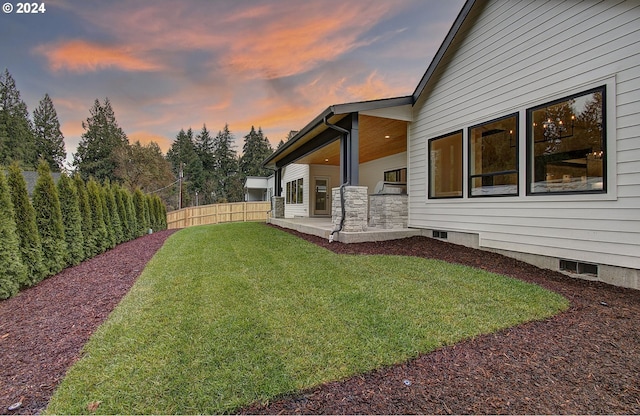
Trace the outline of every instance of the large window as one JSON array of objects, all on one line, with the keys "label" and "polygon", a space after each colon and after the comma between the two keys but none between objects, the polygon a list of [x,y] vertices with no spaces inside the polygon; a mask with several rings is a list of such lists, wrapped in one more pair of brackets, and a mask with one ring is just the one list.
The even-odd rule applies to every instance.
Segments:
[{"label": "large window", "polygon": [[303,178],[299,178],[299,179],[291,181],[286,183],[286,204],[303,204],[303,190],[304,192],[303,183]]},{"label": "large window", "polygon": [[605,91],[605,86],[536,107],[527,110],[527,157],[528,165],[527,172],[528,186],[527,193],[532,194],[567,193],[599,193],[606,192],[606,176]]},{"label": "large window", "polygon": [[518,113],[469,128],[469,196],[473,197],[480,196],[497,196],[518,195]]},{"label": "large window", "polygon": [[429,198],[459,198],[463,196],[463,152],[462,131],[453,133],[429,140]]}]

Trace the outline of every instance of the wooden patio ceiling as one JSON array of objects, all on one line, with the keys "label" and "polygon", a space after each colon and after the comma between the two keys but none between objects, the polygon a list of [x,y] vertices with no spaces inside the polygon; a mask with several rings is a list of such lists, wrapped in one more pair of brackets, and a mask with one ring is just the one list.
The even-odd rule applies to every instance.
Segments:
[{"label": "wooden patio ceiling", "polygon": [[[360,114],[359,119],[359,163],[365,163],[377,159],[406,151],[407,141],[407,122],[398,120],[364,115]],[[337,140],[296,161],[295,163],[306,164],[333,165],[339,166],[340,162],[340,141]]]}]

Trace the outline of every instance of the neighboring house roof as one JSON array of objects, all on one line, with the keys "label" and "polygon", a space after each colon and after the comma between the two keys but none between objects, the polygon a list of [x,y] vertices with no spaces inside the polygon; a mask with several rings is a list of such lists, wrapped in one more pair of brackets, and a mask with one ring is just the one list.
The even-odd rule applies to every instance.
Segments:
[{"label": "neighboring house roof", "polygon": [[267,189],[269,186],[268,181],[274,176],[272,175],[268,177],[248,176],[246,178],[244,188],[255,189]]},{"label": "neighboring house roof", "polygon": [[[37,171],[22,171],[22,173],[26,183],[28,193],[31,197],[37,181],[38,175]],[[52,176],[56,184],[61,176],[61,172],[52,172]],[[6,171],[3,172],[7,175],[9,173]]]}]

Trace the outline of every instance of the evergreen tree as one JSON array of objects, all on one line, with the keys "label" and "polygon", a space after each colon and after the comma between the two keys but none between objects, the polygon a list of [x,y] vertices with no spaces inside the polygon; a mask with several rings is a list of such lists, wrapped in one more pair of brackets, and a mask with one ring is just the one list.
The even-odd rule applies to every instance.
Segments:
[{"label": "evergreen tree", "polygon": [[26,104],[22,100],[14,80],[6,68],[4,73],[0,75],[0,165],[7,165],[14,161],[21,161],[22,165],[33,169],[37,164],[37,159],[35,141],[35,137]]},{"label": "evergreen tree", "polygon": [[36,212],[36,221],[41,239],[43,254],[43,260],[45,269],[48,275],[53,275],[58,273],[66,266],[65,259],[67,255],[66,250],[66,243],[59,197],[48,163],[42,159],[38,166],[38,177],[33,194],[33,205]]},{"label": "evergreen tree", "polygon": [[96,245],[93,233],[92,212],[87,190],[86,186],[80,175],[76,173],[73,178],[75,186],[78,196],[79,210],[82,218],[81,223],[82,232],[84,244],[84,256],[83,260],[90,258],[99,251]]},{"label": "evergreen tree", "polygon": [[124,241],[122,225],[122,220],[121,220],[111,183],[107,179],[103,186],[105,198],[107,209],[109,211],[116,245],[121,243]]},{"label": "evergreen tree", "polygon": [[66,155],[64,140],[64,136],[60,130],[60,125],[57,114],[52,101],[47,93],[39,103],[39,107],[34,110],[33,117],[35,139],[35,143],[39,156],[47,161],[52,171],[58,172],[62,170]]},{"label": "evergreen tree", "polygon": [[16,226],[14,218],[13,206],[4,173],[0,171],[0,299],[6,299],[16,294],[21,286],[28,281],[27,270],[21,259],[18,237],[16,233]]},{"label": "evergreen tree", "polygon": [[136,220],[137,229],[136,233],[136,237],[139,237],[145,234],[147,229],[147,221],[145,217],[145,197],[140,189],[136,189],[133,195],[133,203]]},{"label": "evergreen tree", "polygon": [[103,217],[105,225],[107,238],[106,249],[113,249],[116,245],[116,238],[113,220],[111,211],[108,206],[107,201],[107,193],[104,186],[99,186],[100,196],[100,200],[102,207]]},{"label": "evergreen tree", "polygon": [[60,178],[58,184],[58,190],[63,223],[65,231],[66,251],[66,256],[65,261],[67,265],[76,265],[82,262],[85,258],[84,247],[84,237],[82,227],[82,218],[80,210],[80,203],[78,193],[74,181],[64,172]]},{"label": "evergreen tree", "polygon": [[127,216],[129,223],[130,235],[129,239],[132,240],[138,237],[139,235],[138,219],[137,218],[134,200],[134,195],[127,191],[125,191],[123,195],[126,209],[127,209]]},{"label": "evergreen tree", "polygon": [[202,166],[205,171],[211,171],[215,169],[214,148],[214,139],[211,135],[206,126],[206,124],[204,124],[201,130],[196,137],[195,142],[196,153],[197,153],[202,163]]},{"label": "evergreen tree", "polygon": [[183,178],[182,183],[183,189],[181,206],[183,207],[191,205],[196,191],[203,191],[205,180],[203,173],[203,165],[198,153],[194,140],[192,130],[188,129],[187,131],[181,130],[178,134],[175,140],[167,154],[167,158],[170,162],[177,178],[182,171]]},{"label": "evergreen tree", "polygon": [[105,223],[102,200],[102,194],[100,186],[94,178],[90,178],[86,185],[87,189],[88,198],[91,210],[91,222],[92,226],[91,233],[91,238],[95,243],[94,251],[91,253],[91,257],[106,251],[110,243]]},{"label": "evergreen tree", "polygon": [[144,211],[143,212],[145,226],[144,231],[145,234],[151,227],[151,214],[150,199],[149,195],[144,194],[144,196],[143,203],[144,201],[143,207]]},{"label": "evergreen tree", "polygon": [[238,160],[233,144],[235,140],[226,124],[224,129],[218,133],[214,140],[215,178],[215,188],[214,192],[217,197],[217,202],[237,202],[243,200],[243,196],[242,181],[238,175],[239,171]]},{"label": "evergreen tree", "polygon": [[243,149],[243,154],[240,160],[240,169],[244,176],[269,176],[272,172],[262,166],[262,162],[274,152],[267,138],[265,138],[260,127],[257,133],[252,125],[249,135],[245,135],[245,139]]},{"label": "evergreen tree", "polygon": [[118,125],[109,99],[105,98],[103,105],[97,99],[90,111],[90,117],[81,125],[85,130],[81,137],[74,159],[74,164],[84,179],[92,177],[99,181],[115,177],[116,162],[114,152],[121,147],[129,144],[126,134]]},{"label": "evergreen tree", "polygon": [[22,262],[27,267],[27,280],[26,285],[31,286],[42,280],[45,276],[41,241],[36,222],[36,213],[29,199],[26,182],[17,161],[9,167],[7,180],[14,209],[14,217],[17,230],[17,234],[19,239]]},{"label": "evergreen tree", "polygon": [[130,221],[128,217],[128,212],[126,207],[124,191],[122,187],[115,183],[111,185],[116,207],[121,224],[122,232],[122,243],[131,239]]}]

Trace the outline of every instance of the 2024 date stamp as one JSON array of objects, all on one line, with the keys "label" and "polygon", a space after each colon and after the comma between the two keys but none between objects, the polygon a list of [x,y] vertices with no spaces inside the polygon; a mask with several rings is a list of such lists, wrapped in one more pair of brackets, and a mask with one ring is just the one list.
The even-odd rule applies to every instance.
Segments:
[{"label": "2024 date stamp", "polygon": [[2,10],[5,14],[9,14],[13,13],[18,14],[42,14],[46,13],[46,6],[44,2],[39,3],[37,2],[24,3],[20,2],[16,3],[6,2],[2,6]]}]

